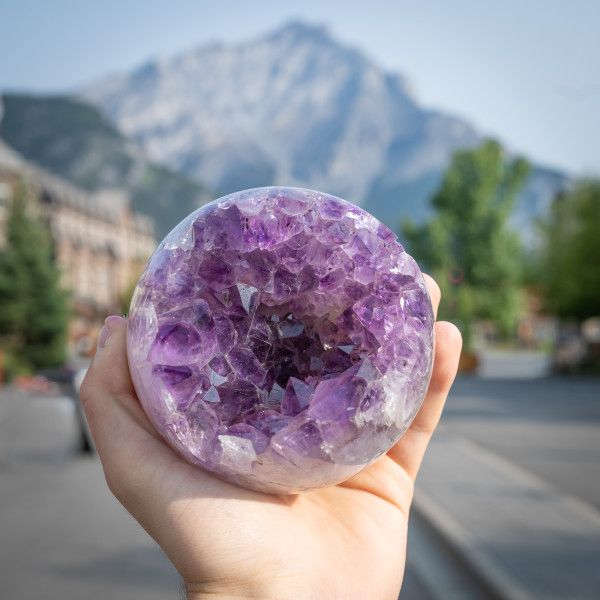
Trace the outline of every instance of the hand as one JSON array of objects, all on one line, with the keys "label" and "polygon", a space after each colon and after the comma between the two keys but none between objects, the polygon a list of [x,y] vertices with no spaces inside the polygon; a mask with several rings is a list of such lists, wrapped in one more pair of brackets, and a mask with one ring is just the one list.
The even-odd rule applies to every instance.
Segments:
[{"label": "hand", "polygon": [[[140,406],[129,375],[125,344],[125,319],[110,316],[99,340],[99,348],[81,388],[81,399],[104,470],[108,487],[123,505],[162,548],[184,579],[188,598],[245,598],[310,600],[397,599],[405,566],[408,516],[413,494],[414,480],[456,373],[461,346],[460,332],[450,323],[438,322],[435,327],[436,343],[434,368],[426,400],[412,424],[400,441],[388,452],[351,479],[339,485],[292,496],[268,495],[239,488],[185,462],[162,441]],[[431,278],[425,278],[436,313],[440,298],[439,288]]]}]

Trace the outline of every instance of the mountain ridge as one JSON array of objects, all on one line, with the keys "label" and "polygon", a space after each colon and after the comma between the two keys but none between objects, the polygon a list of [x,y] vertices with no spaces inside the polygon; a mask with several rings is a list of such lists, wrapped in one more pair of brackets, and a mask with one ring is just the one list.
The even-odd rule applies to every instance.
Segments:
[{"label": "mountain ridge", "polygon": [[[222,193],[234,190],[241,185],[236,176],[258,167],[256,180],[243,180],[245,187],[269,183],[288,183],[323,188],[358,202],[365,198],[369,182],[380,174],[381,166],[401,153],[388,155],[388,148],[401,147],[403,141],[426,142],[426,148],[420,147],[394,163],[395,171],[420,172],[447,159],[448,145],[453,148],[476,142],[477,136],[468,124],[436,112],[419,110],[401,76],[379,70],[361,51],[338,44],[324,28],[306,25],[296,21],[262,37],[231,46],[212,45],[146,64],[130,73],[112,78],[84,91],[83,96],[97,105],[155,159],[204,181]],[[447,136],[447,143],[441,148],[427,138],[433,133]]]},{"label": "mountain ridge", "polygon": [[[358,203],[395,230],[404,217],[420,222],[430,213],[429,200],[438,187],[453,151],[477,145],[484,137],[467,120],[421,106],[404,77],[381,68],[359,49],[338,42],[324,26],[294,21],[264,35],[234,44],[214,42],[169,57],[150,60],[131,70],[109,76],[83,88],[78,97],[3,94],[12,104],[0,123],[0,135],[25,157],[91,191],[103,186],[124,188],[132,196],[134,208],[155,218],[159,236],[198,205],[217,196],[240,189],[278,184],[320,189]],[[551,198],[569,181],[565,173],[534,164],[513,216],[513,225],[531,239],[534,220],[545,212]]]}]

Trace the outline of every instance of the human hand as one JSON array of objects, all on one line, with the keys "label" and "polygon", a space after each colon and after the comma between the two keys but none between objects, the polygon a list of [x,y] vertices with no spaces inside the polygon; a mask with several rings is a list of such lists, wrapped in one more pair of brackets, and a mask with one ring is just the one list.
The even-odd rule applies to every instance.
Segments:
[{"label": "human hand", "polygon": [[[214,598],[231,599],[308,600],[397,599],[405,566],[408,518],[415,478],[431,436],[437,425],[447,395],[456,373],[461,346],[460,332],[448,322],[438,322],[435,326],[436,347],[433,373],[424,404],[400,442],[353,478],[333,487],[319,489],[292,496],[267,495],[237,487],[185,462],[163,441],[146,416],[138,400],[129,373],[126,352],[126,320],[111,316],[99,338],[98,351],[83,383],[80,395],[110,490],[139,523],[156,540],[182,576],[189,599]],[[425,276],[435,313],[440,300],[440,290],[433,280]]]}]

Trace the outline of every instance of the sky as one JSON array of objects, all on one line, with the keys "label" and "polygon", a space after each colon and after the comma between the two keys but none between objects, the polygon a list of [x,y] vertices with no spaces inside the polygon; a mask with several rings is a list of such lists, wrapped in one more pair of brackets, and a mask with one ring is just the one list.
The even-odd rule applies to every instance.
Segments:
[{"label": "sky", "polygon": [[421,104],[467,118],[483,132],[500,138],[512,151],[521,152],[540,163],[581,175],[600,174],[600,2],[596,0],[506,0],[492,3],[475,0],[353,1],[305,0],[301,3],[266,0],[247,1],[151,0],[0,0],[0,90],[66,93],[109,73],[126,70],[152,57],[171,55],[213,41],[236,42],[256,37],[293,18],[326,25],[340,41],[358,47],[387,70],[403,74]]}]

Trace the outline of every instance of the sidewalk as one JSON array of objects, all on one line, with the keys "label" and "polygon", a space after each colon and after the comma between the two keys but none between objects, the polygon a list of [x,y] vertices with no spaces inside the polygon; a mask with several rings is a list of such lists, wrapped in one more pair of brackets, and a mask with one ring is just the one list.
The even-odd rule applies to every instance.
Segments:
[{"label": "sidewalk", "polygon": [[600,512],[580,500],[556,490],[537,477],[471,441],[441,430],[434,438],[418,478],[414,509],[442,535],[454,551],[495,594],[506,599],[551,598],[600,599]]}]

